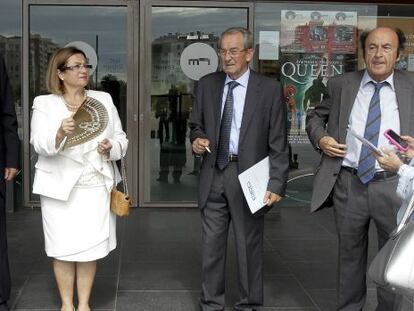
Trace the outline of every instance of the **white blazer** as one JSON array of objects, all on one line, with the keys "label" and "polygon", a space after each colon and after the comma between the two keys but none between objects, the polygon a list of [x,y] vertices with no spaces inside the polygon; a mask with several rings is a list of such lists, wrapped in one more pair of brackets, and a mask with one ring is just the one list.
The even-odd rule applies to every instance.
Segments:
[{"label": "white blazer", "polygon": [[[106,188],[110,191],[113,186],[114,170],[111,161],[121,159],[121,145],[122,147],[122,155],[125,156],[128,145],[128,141],[122,127],[117,110],[113,104],[111,96],[104,92],[87,90],[87,96],[94,98],[103,104],[108,112],[108,123],[106,129],[97,137],[83,144],[63,149],[64,142],[56,149],[55,144],[56,134],[63,119],[69,117],[72,113],[67,109],[62,97],[54,94],[38,96],[34,99],[31,123],[31,135],[30,142],[38,155],[38,162],[34,165],[36,169],[33,186],[33,193],[60,200],[67,201],[72,190],[82,173],[85,161],[88,160],[98,171],[104,175]],[[97,152],[98,143],[105,138],[109,139],[112,145],[109,156],[103,156]],[[117,184],[121,178],[115,164],[115,176]]]}]

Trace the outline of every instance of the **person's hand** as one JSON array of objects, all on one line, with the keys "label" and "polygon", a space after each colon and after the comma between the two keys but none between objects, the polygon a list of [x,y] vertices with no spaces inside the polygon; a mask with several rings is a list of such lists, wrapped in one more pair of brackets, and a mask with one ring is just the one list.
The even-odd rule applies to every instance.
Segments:
[{"label": "person's hand", "polygon": [[375,153],[374,154],[381,168],[382,168],[387,171],[395,173],[398,172],[399,168],[404,164],[397,155],[396,153],[391,150],[385,148],[381,148],[384,154],[383,156],[380,156]]},{"label": "person's hand", "polygon": [[106,137],[105,139],[98,143],[98,145],[97,149],[98,153],[103,154],[108,154],[112,148],[112,144],[110,142]]},{"label": "person's hand", "polygon": [[271,206],[272,204],[280,202],[282,199],[282,197],[281,196],[270,191],[266,191],[263,201],[267,206]]},{"label": "person's hand", "polygon": [[66,136],[70,135],[74,132],[76,124],[72,116],[62,120],[61,126],[59,130],[60,131],[62,136]]},{"label": "person's hand", "polygon": [[319,147],[324,153],[325,154],[331,157],[344,157],[346,154],[346,145],[344,144],[339,144],[333,137],[329,136],[323,136],[319,141]]},{"label": "person's hand", "polygon": [[414,138],[410,136],[406,135],[400,137],[409,144],[409,148],[406,152],[402,153],[407,157],[410,158],[410,159],[414,157]]},{"label": "person's hand", "polygon": [[16,168],[5,168],[4,176],[4,180],[6,181],[10,181],[14,179],[14,178],[17,174],[18,173],[18,169]]},{"label": "person's hand", "polygon": [[204,138],[197,138],[193,141],[192,145],[192,149],[195,154],[200,154],[200,155],[206,152],[207,150],[208,147],[209,149],[210,142],[208,139]]}]

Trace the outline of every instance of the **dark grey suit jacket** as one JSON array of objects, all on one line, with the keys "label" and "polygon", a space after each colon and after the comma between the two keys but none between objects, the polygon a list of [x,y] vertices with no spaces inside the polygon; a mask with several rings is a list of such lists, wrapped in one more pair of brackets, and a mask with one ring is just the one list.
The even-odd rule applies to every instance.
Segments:
[{"label": "dark grey suit jacket", "polygon": [[6,70],[4,60],[0,55],[0,178],[3,179],[4,169],[5,167],[14,168],[19,168],[19,149],[20,141],[17,132],[17,122],[14,104],[9,81]]},{"label": "dark grey suit jacket", "polygon": [[[351,111],[360,86],[364,71],[348,73],[332,78],[328,82],[328,88],[329,98],[325,99],[307,114],[306,129],[312,144],[317,150],[319,140],[324,136],[328,135],[333,137],[337,141],[342,144],[346,144],[346,132]],[[394,83],[399,111],[401,130],[401,134],[413,136],[414,132],[414,114],[414,74],[404,71],[394,70]],[[332,191],[341,167],[343,158],[333,158],[322,154],[321,161],[316,173],[314,181],[311,203],[311,212],[315,211],[324,206]]]},{"label": "dark grey suit jacket", "polygon": [[[251,70],[246,95],[239,140],[238,155],[239,159],[238,166],[239,172],[242,172],[267,156],[270,158],[270,180],[268,184],[268,190],[283,196],[285,192],[289,164],[287,142],[287,117],[286,106],[282,98],[281,87],[279,83],[267,77],[262,76]],[[212,154],[204,153],[200,176],[199,199],[199,207],[204,208],[210,190],[215,166],[220,126],[222,99],[226,75],[223,71],[207,75],[199,80],[196,96],[196,102],[194,106],[189,125],[191,130],[190,135],[191,144],[197,138],[209,138]]]}]

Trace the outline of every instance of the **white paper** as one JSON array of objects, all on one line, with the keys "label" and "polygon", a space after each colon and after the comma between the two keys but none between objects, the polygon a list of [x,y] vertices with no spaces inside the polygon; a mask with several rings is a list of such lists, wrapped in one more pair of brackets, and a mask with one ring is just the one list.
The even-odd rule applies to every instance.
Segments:
[{"label": "white paper", "polygon": [[260,31],[259,34],[259,59],[262,60],[278,60],[279,58],[279,32],[277,31]]},{"label": "white paper", "polygon": [[383,156],[384,154],[382,151],[375,146],[369,141],[352,130],[350,129],[348,129],[347,132],[359,140],[365,145],[369,147],[370,149],[371,150],[377,153],[378,155]]},{"label": "white paper", "polygon": [[264,205],[263,200],[266,192],[269,179],[269,157],[267,157],[262,160],[243,172],[238,176],[243,192],[252,214],[256,212],[261,209]]}]

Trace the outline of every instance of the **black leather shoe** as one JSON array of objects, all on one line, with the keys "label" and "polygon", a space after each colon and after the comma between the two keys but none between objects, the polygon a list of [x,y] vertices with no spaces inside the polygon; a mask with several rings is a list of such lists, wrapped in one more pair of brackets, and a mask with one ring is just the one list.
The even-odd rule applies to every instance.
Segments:
[{"label": "black leather shoe", "polygon": [[3,302],[5,303],[0,304],[0,311],[10,311],[9,306],[8,308],[7,302]]}]

